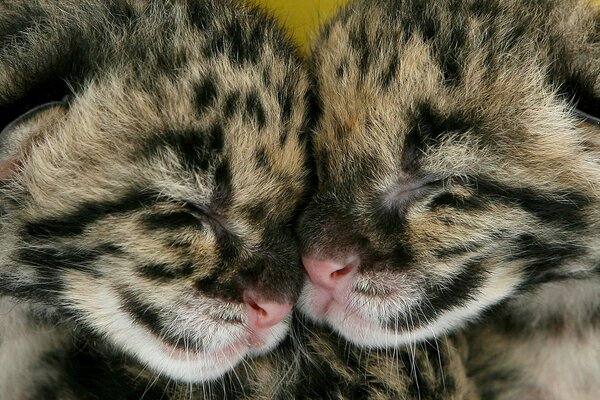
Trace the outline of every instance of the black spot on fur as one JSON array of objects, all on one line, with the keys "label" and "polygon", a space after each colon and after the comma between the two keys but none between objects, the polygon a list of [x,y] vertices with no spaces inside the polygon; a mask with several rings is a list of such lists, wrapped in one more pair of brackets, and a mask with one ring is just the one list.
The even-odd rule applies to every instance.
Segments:
[{"label": "black spot on fur", "polygon": [[212,202],[219,207],[224,207],[230,204],[233,195],[232,180],[232,173],[228,162],[225,158],[216,169],[214,175],[215,184],[216,186],[212,198]]},{"label": "black spot on fur", "polygon": [[257,166],[264,169],[269,170],[271,169],[271,164],[269,158],[267,154],[266,148],[262,147],[256,151],[255,156],[255,161]]},{"label": "black spot on fur", "polygon": [[210,42],[205,50],[205,55],[210,56],[216,54],[226,54],[234,61],[241,64],[246,63],[256,64],[262,53],[262,47],[263,41],[264,29],[258,22],[253,26],[248,26],[242,21],[236,19],[231,21],[224,29],[222,33],[216,33],[212,35]]},{"label": "black spot on fur", "polygon": [[208,136],[210,141],[209,146],[209,150],[213,153],[219,153],[223,150],[224,146],[224,131],[222,125],[216,122],[211,125],[208,132]]},{"label": "black spot on fur", "polygon": [[369,71],[371,56],[371,47],[367,31],[367,22],[362,20],[358,27],[350,32],[349,36],[352,47],[357,51],[359,59],[358,65],[361,79],[365,78]]},{"label": "black spot on fur", "polygon": [[201,113],[207,108],[211,106],[216,101],[218,93],[217,85],[215,83],[213,77],[207,76],[195,86],[195,96],[196,106],[199,112]]},{"label": "black spot on fur", "polygon": [[187,16],[192,25],[202,32],[206,32],[212,24],[214,16],[215,10],[214,6],[210,2],[204,1],[192,1],[187,3]]},{"label": "black spot on fur", "polygon": [[267,208],[268,210],[266,203],[262,202],[258,202],[258,203],[252,205],[248,210],[248,214],[251,219],[256,222],[263,222],[267,215]]},{"label": "black spot on fur", "polygon": [[346,71],[348,67],[348,60],[344,59],[343,59],[338,66],[336,70],[336,76],[338,79],[342,79],[346,74]]},{"label": "black spot on fur", "polygon": [[259,129],[264,129],[266,125],[266,112],[263,106],[259,96],[258,92],[252,90],[248,95],[246,99],[246,110],[248,117],[252,118],[258,125]]},{"label": "black spot on fur", "polygon": [[398,54],[394,53],[391,60],[386,68],[383,72],[381,78],[381,84],[384,89],[389,88],[395,77],[398,69],[399,63]]},{"label": "black spot on fur", "polygon": [[280,115],[282,123],[287,123],[291,117],[293,109],[294,91],[290,90],[290,88],[284,85],[283,85],[278,88],[277,97],[281,108]]},{"label": "black spot on fur", "polygon": [[241,94],[237,90],[228,94],[225,101],[224,110],[224,118],[229,119],[236,114],[239,106]]}]

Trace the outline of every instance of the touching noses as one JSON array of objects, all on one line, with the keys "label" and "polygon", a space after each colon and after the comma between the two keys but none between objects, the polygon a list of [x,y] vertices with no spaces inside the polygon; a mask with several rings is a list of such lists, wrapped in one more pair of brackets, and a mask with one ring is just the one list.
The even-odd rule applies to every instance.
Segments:
[{"label": "touching noses", "polygon": [[354,256],[344,260],[330,260],[332,259],[321,260],[311,257],[303,256],[302,261],[311,281],[317,286],[330,292],[346,288],[350,283],[358,267],[359,263],[359,258]]},{"label": "touching noses", "polygon": [[243,295],[243,299],[245,304],[248,317],[248,325],[252,330],[257,331],[268,329],[276,325],[284,319],[290,312],[292,308],[291,304],[282,302],[278,302],[270,300],[262,300],[256,294],[249,290],[245,290]]}]

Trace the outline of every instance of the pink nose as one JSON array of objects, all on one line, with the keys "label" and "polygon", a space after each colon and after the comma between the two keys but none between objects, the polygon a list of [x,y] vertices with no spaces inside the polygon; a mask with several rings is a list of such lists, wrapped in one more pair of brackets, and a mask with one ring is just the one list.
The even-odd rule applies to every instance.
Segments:
[{"label": "pink nose", "polygon": [[283,320],[290,312],[292,308],[292,304],[260,300],[259,297],[254,294],[250,291],[246,290],[243,296],[247,311],[249,328],[253,330],[263,330],[274,326]]},{"label": "pink nose", "polygon": [[311,281],[316,285],[322,288],[332,291],[339,287],[349,283],[359,264],[359,260],[358,257],[353,257],[343,261],[325,260],[319,260],[314,258],[302,256],[304,266],[308,274]]}]

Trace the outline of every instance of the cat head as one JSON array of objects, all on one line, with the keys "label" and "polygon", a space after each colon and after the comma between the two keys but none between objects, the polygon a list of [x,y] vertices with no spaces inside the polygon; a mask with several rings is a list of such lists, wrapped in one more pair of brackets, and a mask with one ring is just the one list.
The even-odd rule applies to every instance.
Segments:
[{"label": "cat head", "polygon": [[[3,294],[56,307],[57,314],[75,322],[79,328],[102,337],[152,369],[175,379],[202,382],[219,376],[248,355],[266,352],[282,339],[288,328],[288,314],[301,289],[302,271],[292,224],[306,187],[306,152],[302,133],[306,118],[307,79],[295,52],[271,20],[257,10],[243,8],[228,2],[191,1],[187,4],[132,6],[125,2],[90,2],[85,8],[73,1],[54,5],[17,2],[0,27],[8,29],[7,21],[19,21],[24,30],[1,34],[5,39],[0,56],[0,100],[3,116],[13,115],[3,132],[3,152],[0,163],[1,234],[0,287]],[[49,93],[55,93],[56,101],[35,108],[29,105]]]},{"label": "cat head", "polygon": [[[326,26],[313,51],[312,69],[323,112],[313,142],[319,182],[317,192],[301,218],[299,229],[303,262],[312,281],[305,285],[299,307],[315,321],[328,323],[349,340],[367,346],[390,346],[443,334],[479,316],[489,308],[518,293],[531,291],[545,281],[589,275],[600,263],[600,246],[598,242],[600,165],[597,148],[600,127],[581,118],[557,92],[554,83],[576,82],[574,94],[588,110],[600,110],[600,85],[597,59],[587,58],[589,70],[582,69],[577,75],[552,75],[550,47],[554,46],[568,55],[569,38],[558,31],[553,44],[533,35],[527,24],[519,34],[505,27],[515,26],[515,13],[472,16],[467,9],[451,10],[446,3],[376,1],[367,3],[355,2]],[[570,34],[579,37],[594,37],[587,31],[598,29],[588,9],[574,9],[570,21],[577,21]],[[570,60],[556,58],[557,65],[567,71]],[[435,34],[426,30],[428,17],[436,27]],[[581,55],[592,47],[578,44]]]}]

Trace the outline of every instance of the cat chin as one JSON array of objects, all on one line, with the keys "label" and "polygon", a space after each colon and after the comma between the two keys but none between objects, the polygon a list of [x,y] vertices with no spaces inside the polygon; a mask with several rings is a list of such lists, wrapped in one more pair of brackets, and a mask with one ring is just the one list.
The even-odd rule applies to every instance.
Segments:
[{"label": "cat chin", "polygon": [[345,339],[358,346],[369,348],[392,348],[427,340],[431,340],[449,333],[462,327],[470,321],[476,319],[487,306],[483,303],[475,301],[467,306],[453,309],[445,312],[432,321],[417,328],[402,327],[396,330],[384,327],[376,318],[379,310],[358,309],[346,301],[340,301],[328,296],[323,296],[310,285],[306,285],[300,298],[298,307],[300,311],[315,323],[329,326]]},{"label": "cat chin", "polygon": [[260,333],[253,333],[243,326],[233,327],[218,330],[204,340],[206,348],[196,352],[192,346],[187,349],[172,345],[162,340],[145,327],[137,323],[126,313],[119,309],[114,296],[104,296],[106,312],[95,313],[95,318],[88,319],[88,327],[105,337],[118,350],[133,357],[140,363],[158,374],[163,375],[171,379],[192,383],[199,383],[218,379],[232,369],[245,358],[268,352],[284,339],[289,329],[290,321],[289,316],[274,326]]},{"label": "cat chin", "polygon": [[137,327],[129,331],[130,340],[122,344],[123,350],[133,355],[146,366],[160,374],[172,379],[192,383],[200,383],[218,379],[232,369],[245,358],[266,353],[274,348],[281,342],[288,332],[289,324],[285,321],[272,328],[258,339],[253,335],[232,340],[228,344],[205,351],[198,352],[191,349],[186,350],[178,348],[164,342],[141,327]]}]

